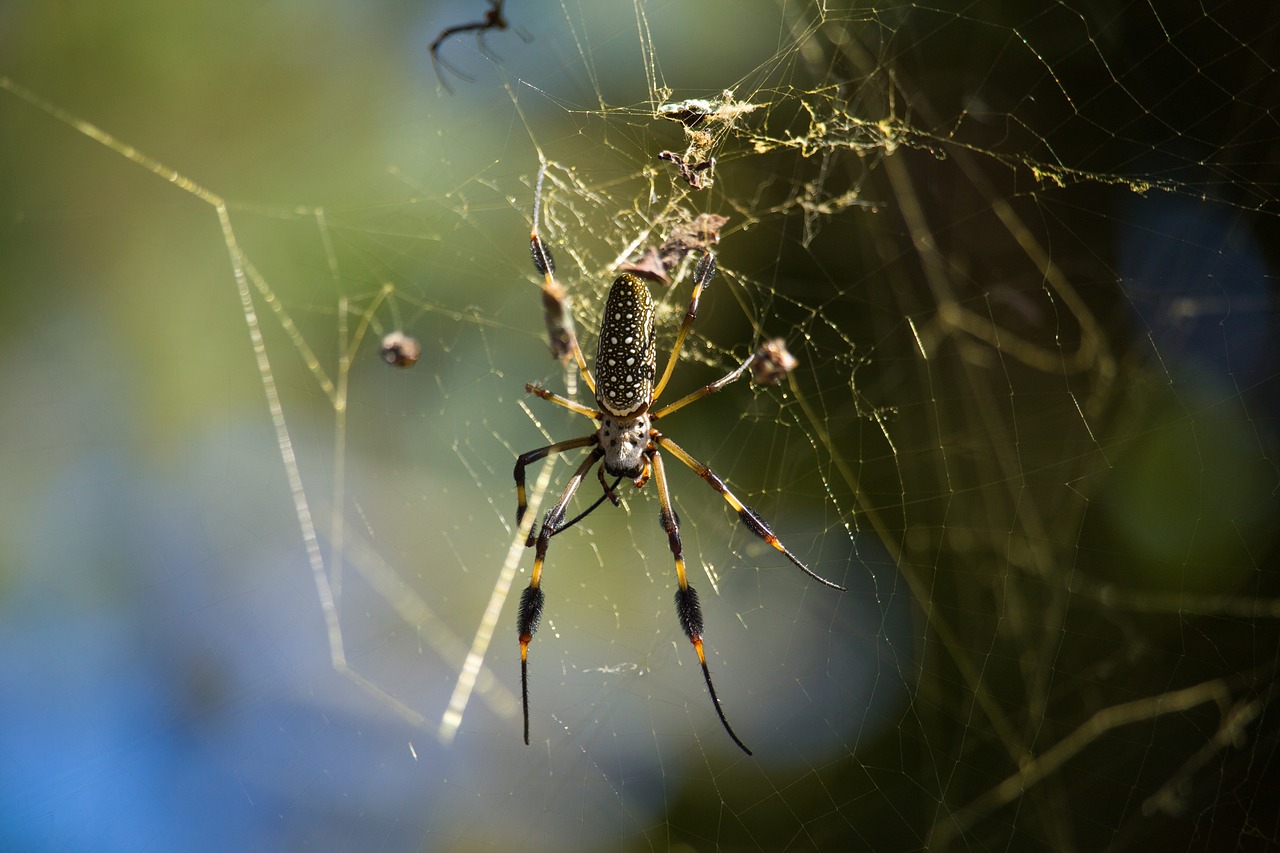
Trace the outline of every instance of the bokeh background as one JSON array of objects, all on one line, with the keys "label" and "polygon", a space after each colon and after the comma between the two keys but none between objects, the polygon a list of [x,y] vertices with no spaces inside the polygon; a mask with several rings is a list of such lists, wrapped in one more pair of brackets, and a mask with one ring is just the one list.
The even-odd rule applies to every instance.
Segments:
[{"label": "bokeh background", "polygon": [[[5,4],[0,26],[0,848],[17,850],[260,849],[1263,849],[1276,844],[1277,494],[1276,175],[1280,114],[1276,13],[1241,4],[969,4],[960,12],[899,3],[506,3],[507,30],[447,40],[437,69],[428,48],[445,27],[483,18],[486,3],[267,3]],[[671,608],[670,558],[652,495],[630,495],[553,541],[546,621],[532,649],[533,745],[521,742],[513,620],[518,574],[459,727],[445,714],[515,534],[510,465],[518,452],[584,431],[582,419],[525,400],[524,381],[563,386],[565,375],[547,356],[527,241],[539,158],[549,161],[545,221],[589,346],[598,284],[627,250],[658,242],[682,214],[727,214],[715,282],[676,380],[682,393],[727,371],[767,336],[785,336],[802,367],[779,388],[735,386],[671,419],[670,435],[729,479],[816,571],[850,587],[843,595],[816,587],[748,535],[696,476],[671,472],[721,700],[755,757],[740,755],[720,730]],[[753,107],[712,135],[715,186],[692,192],[655,155],[690,140],[657,106],[691,98]],[[379,360],[377,339],[399,327],[423,341],[423,361],[399,372]],[[659,292],[671,327],[687,298],[679,286]]]}]

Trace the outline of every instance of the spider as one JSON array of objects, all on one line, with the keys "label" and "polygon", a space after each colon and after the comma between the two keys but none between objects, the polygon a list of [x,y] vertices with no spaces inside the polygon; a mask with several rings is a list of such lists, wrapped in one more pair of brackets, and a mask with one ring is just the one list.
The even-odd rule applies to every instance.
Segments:
[{"label": "spider", "polygon": [[[599,423],[591,434],[554,443],[519,455],[514,467],[518,524],[526,514],[526,467],[555,454],[581,448],[591,448],[555,504],[545,515],[536,539],[531,534],[527,544],[536,547],[530,583],[521,595],[517,625],[521,657],[521,682],[525,744],[529,745],[528,647],[537,629],[544,604],[542,574],[550,537],[581,519],[586,512],[565,524],[566,508],[593,466],[602,464],[597,473],[605,493],[587,512],[607,498],[617,503],[613,490],[624,477],[642,489],[652,477],[657,483],[660,522],[667,535],[676,573],[675,607],[680,627],[695,648],[713,706],[727,734],[748,756],[752,753],[730,726],[712,682],[703,646],[703,619],[697,593],[688,581],[677,516],[672,508],[663,453],[667,453],[696,473],[736,511],[741,521],[755,535],[773,547],[809,577],[841,592],[846,588],[817,575],[784,546],[760,515],[740,501],[720,477],[652,425],[657,421],[733,383],[761,356],[757,353],[723,377],[661,408],[652,408],[671,377],[685,339],[697,313],[700,296],[716,272],[715,256],[705,246],[693,276],[692,296],[664,370],[656,383],[656,342],[654,305],[646,283],[630,272],[622,272],[611,285],[603,309],[593,376],[574,336],[567,343],[586,384],[597,397],[594,409],[530,383],[526,391]],[[554,279],[554,262],[548,246],[538,236],[536,205],[530,247],[536,271],[545,277],[544,292],[564,293]],[[605,483],[605,473],[616,478],[612,487]]]},{"label": "spider", "polygon": [[[504,0],[489,0],[489,8],[485,11],[483,20],[448,27],[441,31],[429,48],[432,60],[438,79],[446,91],[453,92],[440,73],[441,65],[465,81],[472,79],[440,57],[439,50],[443,43],[452,36],[466,32],[475,31],[478,45],[481,51],[489,55],[484,40],[484,33],[490,30],[506,30],[509,25],[503,13]],[[516,31],[526,43],[532,38],[517,27]]]}]

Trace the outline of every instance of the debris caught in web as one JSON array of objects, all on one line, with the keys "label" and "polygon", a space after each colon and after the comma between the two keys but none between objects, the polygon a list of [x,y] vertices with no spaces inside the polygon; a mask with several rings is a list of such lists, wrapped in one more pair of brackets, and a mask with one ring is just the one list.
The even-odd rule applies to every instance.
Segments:
[{"label": "debris caught in web", "polygon": [[766,386],[774,385],[787,377],[798,365],[798,361],[788,350],[783,338],[775,338],[765,342],[756,350],[751,363],[752,378],[757,385]]},{"label": "debris caught in web", "polygon": [[679,264],[690,251],[705,252],[718,243],[720,231],[728,221],[728,217],[717,214],[702,213],[689,222],[676,225],[661,246],[648,248],[638,261],[620,265],[619,270],[666,283],[670,282],[669,271]]},{"label": "debris caught in web", "polygon": [[411,367],[418,361],[421,355],[421,347],[418,340],[398,330],[389,333],[383,337],[380,350],[383,360],[389,364],[403,369]]},{"label": "debris caught in web", "polygon": [[724,90],[717,99],[691,99],[659,105],[656,112],[658,117],[677,122],[683,126],[687,147],[683,154],[666,150],[659,154],[659,158],[674,163],[677,167],[679,177],[695,190],[708,189],[714,182],[715,157],[711,153],[742,116],[767,105],[735,100],[733,90]]}]

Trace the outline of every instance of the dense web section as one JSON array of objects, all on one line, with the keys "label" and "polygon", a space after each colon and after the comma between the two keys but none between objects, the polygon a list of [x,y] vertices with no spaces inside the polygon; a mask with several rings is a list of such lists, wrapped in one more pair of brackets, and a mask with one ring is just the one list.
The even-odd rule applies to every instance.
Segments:
[{"label": "dense web section", "polygon": [[[228,772],[253,793],[233,809],[272,809],[267,838],[323,848],[375,837],[394,848],[641,849],[1251,849],[1279,844],[1275,758],[1280,489],[1276,285],[1280,93],[1278,12],[1178,3],[969,4],[960,12],[916,4],[734,3],[503,4],[508,30],[465,31],[426,49],[447,27],[485,17],[480,1],[415,11],[411,37],[369,51],[402,51],[416,74],[380,163],[384,182],[360,200],[318,204],[313,194],[265,204],[247,184],[194,177],[173,142],[163,149],[112,130],[112,112],[68,107],[19,75],[0,77],[3,110],[59,139],[89,137],[99,169],[194,198],[207,214],[193,242],[223,254],[214,324],[240,324],[221,370],[252,381],[257,402],[243,450],[272,477],[218,481],[200,504],[210,521],[209,565],[255,566],[236,600],[268,600],[251,620],[291,700],[350,731],[380,731],[329,753],[325,726],[305,714],[280,716],[271,755],[231,746]],[[529,511],[518,525],[512,467],[518,453],[591,432],[592,421],[524,392],[527,381],[595,409],[592,393],[553,335],[571,326],[591,364],[605,291],[621,267],[661,264],[670,281],[653,280],[660,371],[688,306],[696,262],[710,248],[718,261],[664,398],[669,403],[724,375],[771,341],[795,358],[784,371],[741,378],[662,421],[663,432],[723,478],[803,563],[848,591],[817,585],[753,532],[702,478],[665,456],[691,580],[701,593],[707,659],[724,712],[755,755],[743,755],[721,727],[671,600],[676,580],[654,488],[629,484],[549,542],[541,628],[530,646],[531,746],[522,743],[516,607],[534,558],[527,542],[587,451],[571,450],[529,467]],[[563,291],[550,300],[527,252],[534,206]],[[248,715],[277,694],[257,683],[211,717]],[[605,495],[591,475],[568,510],[571,518]]]}]

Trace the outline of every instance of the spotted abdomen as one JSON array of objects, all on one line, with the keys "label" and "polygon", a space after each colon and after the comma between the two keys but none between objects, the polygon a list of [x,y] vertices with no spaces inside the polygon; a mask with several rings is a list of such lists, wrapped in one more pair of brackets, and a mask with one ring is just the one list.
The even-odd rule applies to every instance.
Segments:
[{"label": "spotted abdomen", "polygon": [[601,409],[617,417],[628,417],[641,413],[652,401],[656,357],[653,301],[643,280],[629,274],[622,274],[613,282],[608,294],[602,318],[595,364],[597,401]]}]

